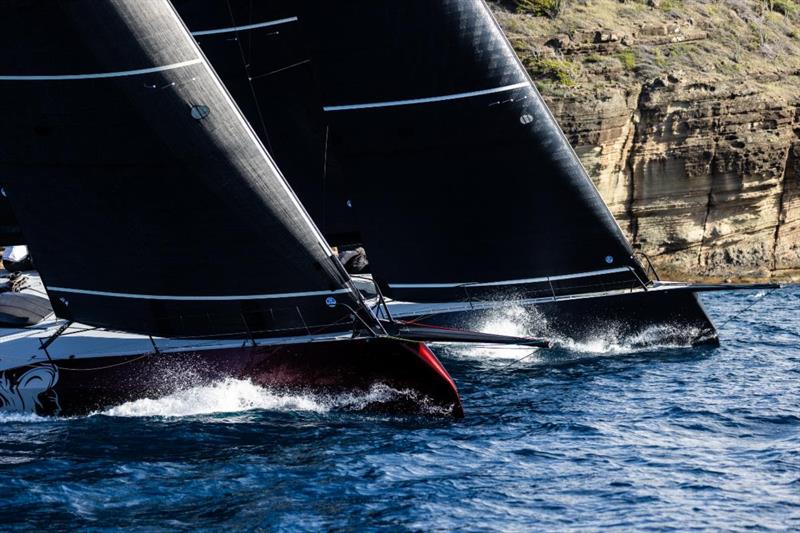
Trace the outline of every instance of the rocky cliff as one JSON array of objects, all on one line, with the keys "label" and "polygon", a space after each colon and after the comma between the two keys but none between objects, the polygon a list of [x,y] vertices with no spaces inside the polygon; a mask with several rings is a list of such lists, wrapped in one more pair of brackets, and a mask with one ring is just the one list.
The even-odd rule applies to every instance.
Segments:
[{"label": "rocky cliff", "polygon": [[608,0],[594,0],[561,6],[558,16],[532,16],[538,3],[526,2],[495,4],[497,15],[600,191],[636,248],[649,256],[662,276],[673,279],[800,279],[800,90],[800,26],[790,14],[777,13],[757,4],[740,2],[658,4],[624,3]]}]

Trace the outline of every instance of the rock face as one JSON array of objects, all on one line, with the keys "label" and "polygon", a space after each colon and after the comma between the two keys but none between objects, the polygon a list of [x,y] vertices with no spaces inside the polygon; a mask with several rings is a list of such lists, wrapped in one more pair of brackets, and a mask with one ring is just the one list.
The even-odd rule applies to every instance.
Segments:
[{"label": "rock face", "polygon": [[636,249],[648,255],[663,278],[681,280],[754,280],[775,279],[800,281],[800,92],[800,14],[769,12],[769,4],[752,0],[720,0],[712,3],[693,0],[649,2],[642,0],[575,0],[554,17],[540,17],[517,0],[493,0],[496,15],[611,210]]},{"label": "rock face", "polygon": [[[776,274],[782,274],[786,277],[796,279],[800,263],[800,128],[796,127],[794,131],[796,135],[788,152],[781,205],[780,224],[777,233],[774,253],[775,262],[773,270]],[[795,125],[800,124],[800,107],[795,119]]]},{"label": "rock face", "polygon": [[643,85],[638,93],[617,89],[597,97],[549,98],[549,103],[608,205],[636,248],[649,256],[662,276],[675,279],[720,278],[759,279],[777,277],[790,279],[800,271],[800,106],[744,86],[683,82],[674,77]]}]

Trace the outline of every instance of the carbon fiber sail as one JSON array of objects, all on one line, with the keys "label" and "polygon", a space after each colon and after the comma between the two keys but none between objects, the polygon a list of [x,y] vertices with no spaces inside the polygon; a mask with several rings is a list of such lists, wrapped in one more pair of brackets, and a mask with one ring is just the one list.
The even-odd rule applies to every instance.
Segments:
[{"label": "carbon fiber sail", "polygon": [[297,5],[321,88],[325,119],[330,128],[330,143],[353,185],[352,192],[373,273],[389,296],[412,301],[437,301],[517,295],[559,295],[638,285],[647,280],[624,236],[482,0],[350,0],[343,2],[308,0]]},{"label": "carbon fiber sail", "polygon": [[19,245],[24,244],[25,240],[9,202],[7,200],[4,195],[4,190],[0,185],[0,246]]},{"label": "carbon fiber sail", "polygon": [[311,67],[297,15],[297,2],[283,0],[254,2],[250,0],[173,0],[174,5],[213,66],[310,214],[331,244],[360,243],[360,237],[341,170],[336,160],[326,149],[327,131],[315,77]]},{"label": "carbon fiber sail", "polygon": [[232,334],[247,331],[267,335],[309,334],[322,329],[347,329],[351,320],[348,309],[334,305],[334,300],[356,306],[359,302],[327,245],[167,0],[79,0],[60,2],[12,0],[0,6],[0,114],[0,171],[2,184],[19,221],[58,316],[92,325],[165,336]]}]

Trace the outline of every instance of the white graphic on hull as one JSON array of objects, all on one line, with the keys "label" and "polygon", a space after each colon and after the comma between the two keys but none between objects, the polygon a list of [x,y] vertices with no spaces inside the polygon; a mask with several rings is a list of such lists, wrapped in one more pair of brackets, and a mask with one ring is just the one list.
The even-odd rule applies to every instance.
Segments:
[{"label": "white graphic on hull", "polygon": [[58,415],[61,410],[57,394],[53,389],[60,378],[57,366],[48,365],[35,367],[16,377],[9,372],[0,373],[0,411],[4,411],[46,415]]}]

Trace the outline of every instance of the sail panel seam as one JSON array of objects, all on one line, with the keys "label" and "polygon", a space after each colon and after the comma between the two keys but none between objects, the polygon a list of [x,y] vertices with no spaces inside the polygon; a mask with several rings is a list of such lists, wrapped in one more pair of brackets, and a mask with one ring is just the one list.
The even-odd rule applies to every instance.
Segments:
[{"label": "sail panel seam", "polygon": [[298,21],[297,16],[259,23],[208,30],[204,30],[191,32],[192,36],[201,36],[236,32],[241,31],[245,31],[285,24]]},{"label": "sail panel seam", "polygon": [[279,299],[294,298],[310,296],[327,296],[335,294],[343,294],[352,292],[348,289],[341,289],[325,291],[313,291],[273,294],[210,296],[153,295],[147,294],[123,293],[77,289],[58,287],[47,287],[48,291],[95,296],[131,299],[163,300],[176,301],[228,301],[251,300]]},{"label": "sail panel seam", "polygon": [[443,288],[468,287],[477,287],[498,286],[535,283],[597,276],[607,274],[627,272],[631,271],[630,267],[618,267],[620,268],[607,269],[596,271],[552,276],[546,277],[488,282],[439,283],[429,284],[394,284],[390,283],[389,287],[397,289],[430,289]]},{"label": "sail panel seam", "polygon": [[200,58],[187,61],[156,67],[141,69],[103,73],[60,75],[8,75],[0,76],[0,81],[40,81],[98,79],[124,77],[161,72],[198,64],[202,62]]},{"label": "sail panel seam", "polygon": [[340,111],[394,107],[424,104],[463,99],[499,93],[527,87],[530,87],[530,82],[523,82],[496,88],[432,97],[414,99],[358,104],[326,106],[322,109],[327,112],[335,112]]}]

